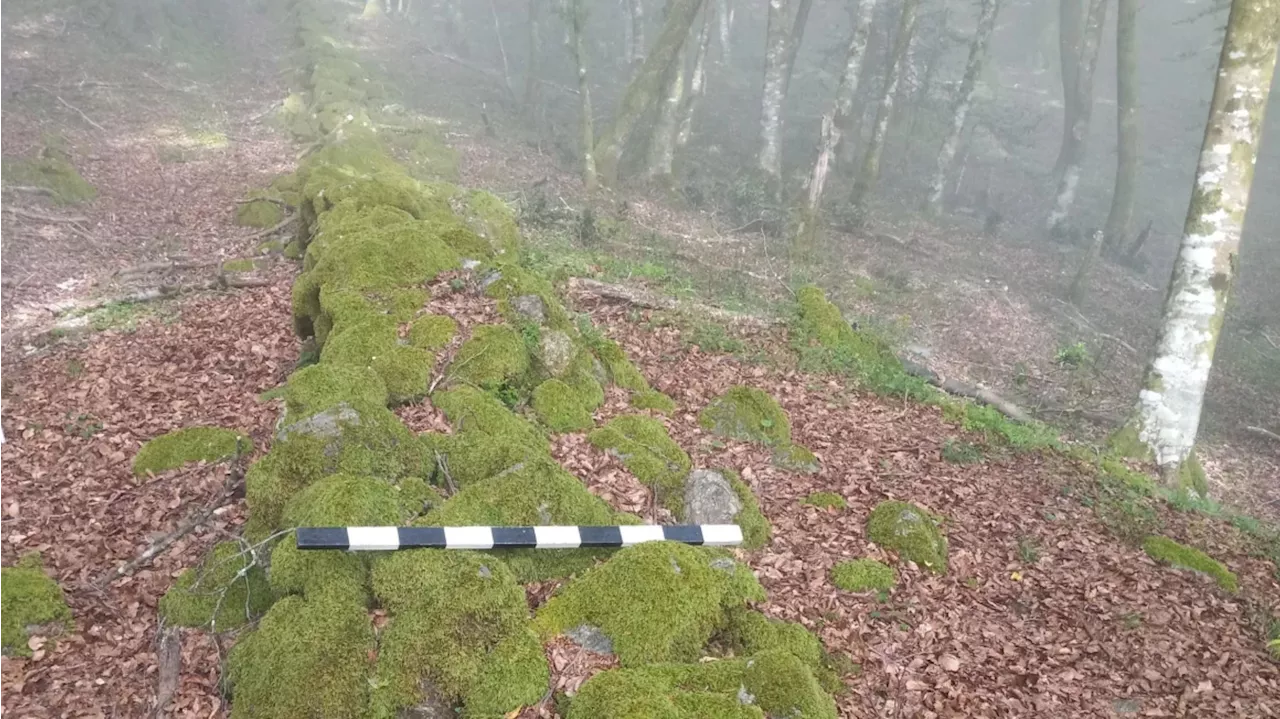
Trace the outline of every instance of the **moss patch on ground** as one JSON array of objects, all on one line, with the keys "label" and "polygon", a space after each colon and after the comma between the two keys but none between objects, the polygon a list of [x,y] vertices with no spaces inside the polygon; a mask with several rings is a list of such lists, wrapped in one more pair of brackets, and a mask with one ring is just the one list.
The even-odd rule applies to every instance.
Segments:
[{"label": "moss patch on ground", "polygon": [[180,467],[188,462],[217,462],[252,452],[252,441],[246,436],[234,430],[211,427],[190,427],[171,432],[146,442],[135,457],[132,470],[136,476],[144,476],[149,473],[158,473]]},{"label": "moss patch on ground", "polygon": [[827,691],[838,692],[842,687],[839,675],[832,665],[831,659],[817,636],[798,623],[769,618],[757,611],[743,608],[732,612],[726,629],[721,636],[733,649],[736,655],[747,656],[762,652],[780,650],[794,655],[806,665]]},{"label": "moss patch on ground", "polygon": [[771,535],[771,524],[760,509],[759,502],[751,488],[743,481],[737,473],[730,470],[722,471],[743,506],[733,520],[739,525],[743,533],[743,548],[750,550],[759,549],[767,544]]},{"label": "moss patch on ground", "polygon": [[280,223],[284,216],[282,208],[274,202],[264,199],[260,199],[240,204],[236,212],[236,225],[259,228],[269,228],[274,227]]},{"label": "moss patch on ground", "polygon": [[5,655],[31,656],[32,651],[28,645],[28,628],[57,624],[59,630],[68,629],[72,626],[72,615],[58,584],[45,573],[39,554],[31,553],[21,558],[15,566],[0,569],[0,647]]},{"label": "moss patch on ground", "polygon": [[[423,434],[420,439],[430,459],[442,458],[446,465],[435,468],[438,475],[447,470],[452,481],[459,487],[490,477],[530,459],[549,456],[549,442],[536,426],[512,412],[494,397],[473,387],[462,386],[447,391],[437,392],[432,396],[432,403],[446,414],[454,430],[453,435]],[[440,477],[437,483],[444,483],[444,478]]]},{"label": "moss patch on ground", "polygon": [[592,446],[613,452],[637,478],[652,489],[664,505],[678,514],[683,503],[682,490],[684,481],[691,468],[691,459],[670,437],[661,421],[642,415],[622,415],[588,435]]},{"label": "moss patch on ground", "polygon": [[1143,549],[1151,557],[1157,561],[1179,568],[1192,570],[1209,576],[1223,589],[1232,593],[1238,592],[1238,584],[1236,576],[1221,563],[1199,550],[1181,544],[1163,536],[1150,536],[1143,543]]},{"label": "moss patch on ground", "polygon": [[890,589],[896,584],[897,578],[894,569],[878,561],[870,559],[859,559],[838,563],[831,571],[832,584],[843,590],[853,592],[861,592],[873,590],[881,591]]},{"label": "moss patch on ground", "polygon": [[449,381],[467,384],[487,390],[496,389],[509,382],[519,382],[530,369],[531,361],[529,351],[520,334],[508,325],[482,325],[473,329],[472,336],[462,346],[448,370]]},{"label": "moss patch on ground", "polygon": [[256,564],[252,555],[237,542],[218,543],[198,567],[184,571],[159,602],[159,612],[172,624],[189,627],[207,627],[214,631],[224,631],[236,629],[256,619],[269,609],[275,598],[262,567]]},{"label": "moss patch on ground", "polygon": [[599,628],[610,639],[623,666],[636,666],[652,662],[697,660],[709,638],[727,622],[727,611],[764,598],[764,592],[750,570],[727,557],[697,547],[667,542],[648,542],[618,551],[609,561],[592,569],[566,587],[542,607],[535,622],[544,637],[553,636],[586,624]]},{"label": "moss patch on ground", "polygon": [[631,406],[637,409],[650,409],[665,414],[669,414],[675,411],[677,406],[672,398],[659,391],[650,389],[633,393],[630,400]]},{"label": "moss patch on ground", "polygon": [[33,186],[48,190],[55,203],[61,205],[77,204],[93,200],[97,195],[97,190],[84,179],[62,151],[46,147],[37,158],[26,160],[6,159],[3,164],[2,174],[5,183],[18,186]]},{"label": "moss patch on ground", "polygon": [[847,506],[847,502],[843,496],[837,493],[836,492],[815,492],[810,494],[801,500],[801,504],[812,506],[823,509],[845,509]]},{"label": "moss patch on ground", "polygon": [[775,399],[767,393],[754,387],[738,386],[730,389],[712,401],[699,415],[699,424],[704,428],[720,436],[772,446],[789,445],[791,438],[790,420]]},{"label": "moss patch on ground", "polygon": [[532,395],[531,404],[540,421],[554,432],[569,432],[585,430],[593,426],[591,397],[584,398],[581,393],[567,383],[557,379],[550,379],[536,386]]},{"label": "moss patch on ground", "polygon": [[897,552],[904,558],[923,566],[936,573],[945,574],[947,567],[947,541],[940,528],[938,520],[930,513],[912,504],[900,501],[886,501],[877,505],[869,516],[866,529],[868,538],[879,545]]}]

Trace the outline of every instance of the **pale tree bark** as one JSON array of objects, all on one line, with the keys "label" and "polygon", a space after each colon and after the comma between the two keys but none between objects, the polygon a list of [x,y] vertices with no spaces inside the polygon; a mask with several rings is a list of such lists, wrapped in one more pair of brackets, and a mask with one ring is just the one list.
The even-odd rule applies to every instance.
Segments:
[{"label": "pale tree bark", "polygon": [[1070,142],[1064,146],[1066,159],[1058,180],[1054,206],[1047,219],[1046,228],[1053,237],[1065,233],[1067,220],[1076,198],[1092,111],[1093,78],[1097,63],[1108,0],[1090,0],[1075,90],[1076,105],[1075,116],[1070,129]]},{"label": "pale tree bark", "polygon": [[680,125],[676,139],[676,147],[685,147],[691,135],[692,121],[698,100],[706,93],[706,64],[716,12],[716,1],[710,0],[705,5],[703,22],[698,37],[697,48],[690,77],[689,90],[682,105]]},{"label": "pale tree bark", "polygon": [[673,171],[674,150],[676,138],[681,120],[681,111],[685,86],[685,68],[688,42],[684,42],[681,47],[663,85],[659,99],[658,114],[651,131],[648,146],[647,174],[650,180],[666,185],[670,183]]},{"label": "pale tree bark", "polygon": [[854,26],[851,33],[845,64],[837,86],[833,109],[822,118],[817,158],[808,183],[808,189],[799,212],[793,240],[793,256],[802,261],[811,258],[816,243],[821,201],[835,150],[841,140],[841,132],[851,112],[860,77],[877,0],[857,0],[853,16]]},{"label": "pale tree bark", "polygon": [[929,212],[936,215],[942,211],[947,175],[954,160],[986,57],[990,39],[999,10],[1000,0],[983,0],[978,23],[971,45],[964,75],[956,97],[951,126],[942,144],[937,160],[937,166],[931,184],[926,206]]},{"label": "pale tree bark", "polygon": [[881,157],[890,119],[893,113],[894,99],[905,59],[913,37],[918,12],[919,0],[904,0],[896,41],[885,72],[884,85],[878,105],[875,123],[863,157],[863,162],[855,181],[850,203],[855,207],[862,208],[866,199],[879,177]]},{"label": "pale tree bark", "polygon": [[1105,243],[1111,254],[1117,254],[1124,245],[1131,228],[1134,213],[1139,157],[1139,143],[1136,30],[1139,0],[1118,0],[1117,43],[1117,171],[1111,207],[1105,227]]},{"label": "pale tree bark", "polygon": [[1206,387],[1233,280],[1238,264],[1238,251],[1280,39],[1280,3],[1273,0],[1233,0],[1191,199],[1164,307],[1160,337],[1138,401],[1134,418],[1112,441],[1122,451],[1153,456],[1165,480],[1176,489],[1192,488],[1203,493],[1203,476],[1193,453]]},{"label": "pale tree bark", "polygon": [[1063,130],[1059,154],[1054,167],[1053,176],[1059,176],[1067,161],[1071,139],[1071,130],[1075,122],[1079,108],[1076,90],[1082,59],[1086,13],[1086,0],[1059,0],[1059,31],[1060,69],[1063,91]]},{"label": "pale tree bark", "polygon": [[1089,244],[1066,295],[1072,304],[1077,306],[1081,305],[1086,295],[1088,276],[1101,254],[1106,234],[1101,230],[1095,230],[1089,240]]},{"label": "pale tree bark", "polygon": [[762,90],[760,149],[758,157],[759,168],[775,183],[775,189],[780,185],[781,171],[781,146],[782,106],[785,95],[786,75],[785,63],[791,26],[788,9],[791,4],[786,0],[768,0],[768,20],[766,41],[765,68]]},{"label": "pale tree bark", "polygon": [[616,185],[619,165],[624,147],[643,114],[657,102],[663,83],[685,43],[703,0],[671,0],[663,28],[652,50],[627,88],[612,122],[596,143],[594,155],[600,181],[607,185]]},{"label": "pale tree bark", "polygon": [[719,16],[719,30],[721,53],[721,63],[728,66],[731,62],[731,49],[732,27],[734,19],[734,10],[732,4],[733,0],[713,0],[720,3]]},{"label": "pale tree bark", "polygon": [[537,80],[540,56],[542,52],[540,26],[539,20],[540,16],[539,7],[542,0],[528,0],[527,10],[528,16],[528,38],[529,54],[525,70],[526,78],[523,103],[526,108],[532,110],[538,104],[540,86]]},{"label": "pale tree bark", "polygon": [[583,158],[583,184],[588,193],[594,192],[598,185],[596,165],[594,157],[594,140],[592,110],[586,62],[586,52],[584,39],[586,16],[585,0],[572,0],[570,23],[572,31],[572,47],[578,78],[578,84],[581,103],[581,116],[580,121]]},{"label": "pale tree bark", "polygon": [[812,6],[814,0],[798,0],[797,5],[788,39],[788,43],[784,59],[785,71],[782,94],[785,99],[789,93],[790,84],[794,71],[795,63],[803,38],[805,29]]},{"label": "pale tree bark", "polygon": [[644,10],[642,0],[627,0],[630,44],[628,48],[628,64],[632,67],[637,67],[644,61],[646,48],[644,29]]}]

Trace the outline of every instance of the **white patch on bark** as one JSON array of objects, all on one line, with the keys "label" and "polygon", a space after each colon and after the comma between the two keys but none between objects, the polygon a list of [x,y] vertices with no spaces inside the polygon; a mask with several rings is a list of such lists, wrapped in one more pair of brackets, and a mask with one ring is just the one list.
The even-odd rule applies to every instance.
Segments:
[{"label": "white patch on bark", "polygon": [[782,106],[786,77],[785,60],[789,27],[784,11],[784,0],[769,0],[767,42],[762,97],[761,126],[761,146],[759,156],[759,166],[767,174],[775,178],[781,175],[780,141],[782,118]]}]

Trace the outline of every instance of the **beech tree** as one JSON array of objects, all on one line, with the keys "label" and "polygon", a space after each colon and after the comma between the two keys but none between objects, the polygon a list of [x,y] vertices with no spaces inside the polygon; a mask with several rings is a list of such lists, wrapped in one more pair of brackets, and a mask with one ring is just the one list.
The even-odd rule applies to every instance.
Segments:
[{"label": "beech tree", "polygon": [[581,106],[580,128],[583,156],[583,181],[585,189],[590,193],[596,190],[598,183],[596,165],[594,154],[594,138],[592,110],[586,63],[586,53],[584,40],[586,16],[585,0],[571,0],[568,8],[572,42],[571,48],[577,70],[579,91]]},{"label": "beech tree", "polygon": [[863,157],[863,162],[855,180],[851,200],[852,205],[861,208],[879,176],[881,156],[889,122],[893,112],[894,100],[903,64],[913,37],[918,12],[919,0],[904,0],[895,44],[887,62],[883,87],[878,105],[875,123]]},{"label": "beech tree", "polygon": [[1076,106],[1070,127],[1070,138],[1064,143],[1062,167],[1058,179],[1054,206],[1047,219],[1046,226],[1051,235],[1059,235],[1065,231],[1067,219],[1076,197],[1093,105],[1092,99],[1093,81],[1105,19],[1107,0],[1090,0],[1089,9],[1085,24],[1084,35],[1074,92]]},{"label": "beech tree", "polygon": [[1059,0],[1059,16],[1058,21],[1060,70],[1063,92],[1063,130],[1060,148],[1053,172],[1054,176],[1060,175],[1066,164],[1072,142],[1071,130],[1076,120],[1079,109],[1078,96],[1076,90],[1083,54],[1083,46],[1086,15],[1086,0]]},{"label": "beech tree", "polygon": [[1269,0],[1233,0],[1187,215],[1165,302],[1159,339],[1132,420],[1113,438],[1113,445],[1126,454],[1154,458],[1165,481],[1174,488],[1204,492],[1203,476],[1193,452],[1209,375],[1238,261],[1238,251],[1280,39],[1280,2]]},{"label": "beech tree", "polygon": [[995,25],[1001,0],[983,0],[977,27],[972,41],[964,74],[956,96],[951,125],[939,151],[936,170],[930,185],[927,208],[933,214],[939,213],[942,208],[948,171],[954,161],[983,65],[985,61],[990,38]]},{"label": "beech tree", "polygon": [[1105,243],[1114,255],[1124,246],[1132,224],[1138,175],[1139,147],[1137,53],[1137,19],[1139,0],[1118,0],[1117,42],[1117,171],[1111,206],[1105,227]]},{"label": "beech tree", "polygon": [[803,260],[811,255],[816,238],[821,201],[835,149],[841,141],[842,130],[852,109],[854,96],[858,85],[877,0],[856,0],[853,12],[854,24],[851,32],[846,59],[837,87],[833,109],[822,117],[817,156],[799,214],[793,240],[793,254]]},{"label": "beech tree", "polygon": [[679,129],[685,84],[685,68],[688,42],[684,42],[677,53],[674,61],[664,81],[658,103],[658,113],[649,137],[647,170],[648,178],[668,185],[672,175],[676,135]]},{"label": "beech tree", "polygon": [[762,87],[761,129],[759,158],[759,166],[777,190],[781,182],[781,141],[783,121],[782,110],[788,91],[794,64],[813,0],[769,0],[768,9],[764,80]]},{"label": "beech tree", "polygon": [[710,0],[705,5],[703,21],[697,40],[697,47],[690,78],[689,89],[684,98],[680,113],[680,124],[676,138],[676,147],[685,147],[691,135],[692,121],[698,100],[706,93],[706,62],[712,37],[717,8],[717,2]]}]

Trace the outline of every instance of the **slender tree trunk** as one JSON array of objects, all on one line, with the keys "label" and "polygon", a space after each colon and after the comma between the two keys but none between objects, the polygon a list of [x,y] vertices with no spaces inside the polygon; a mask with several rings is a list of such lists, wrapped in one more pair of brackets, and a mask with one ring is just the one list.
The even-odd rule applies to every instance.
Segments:
[{"label": "slender tree trunk", "polygon": [[366,0],[363,10],[361,14],[361,19],[371,19],[379,16],[382,12],[382,0]]},{"label": "slender tree trunk", "polygon": [[834,153],[841,139],[841,129],[852,111],[853,101],[859,80],[877,0],[858,0],[854,14],[854,25],[850,38],[845,65],[838,83],[833,109],[822,118],[817,159],[810,177],[808,191],[800,211],[793,241],[793,256],[802,261],[811,259],[816,242],[821,201]]},{"label": "slender tree trunk", "polygon": [[782,106],[785,95],[786,75],[785,63],[790,29],[787,10],[790,3],[786,0],[768,0],[768,19],[765,62],[765,71],[762,88],[762,98],[760,148],[758,159],[760,169],[770,178],[775,190],[781,185],[781,147]]},{"label": "slender tree trunk", "polygon": [[1071,128],[1070,142],[1065,146],[1066,160],[1058,180],[1055,204],[1047,220],[1046,227],[1052,237],[1064,234],[1068,216],[1076,198],[1091,116],[1092,104],[1093,77],[1096,68],[1108,0],[1091,0],[1085,27],[1081,61],[1075,91],[1077,109]]},{"label": "slender tree trunk", "polygon": [[664,26],[651,52],[626,90],[612,122],[596,143],[594,155],[600,181],[607,185],[616,185],[622,151],[641,117],[658,99],[663,82],[685,43],[703,0],[671,0]]},{"label": "slender tree trunk", "polygon": [[918,12],[919,0],[904,0],[899,25],[898,35],[885,73],[884,86],[878,106],[875,123],[863,159],[863,163],[854,185],[851,202],[857,208],[863,208],[866,199],[879,177],[881,155],[888,126],[893,110],[894,100],[903,64],[912,40]]},{"label": "slender tree trunk", "polygon": [[646,47],[644,36],[644,12],[642,0],[627,0],[628,4],[630,29],[629,63],[631,67],[638,67],[644,62]]},{"label": "slender tree trunk", "polygon": [[675,61],[670,69],[659,98],[658,114],[653,126],[648,147],[648,162],[647,173],[650,180],[669,186],[673,171],[674,150],[676,138],[681,120],[681,111],[685,86],[685,68],[688,43],[686,41],[678,52]]},{"label": "slender tree trunk", "polygon": [[527,110],[532,111],[538,103],[540,86],[537,79],[541,49],[541,36],[539,24],[539,10],[540,0],[528,0],[528,42],[529,50],[528,61],[525,69],[526,77],[523,103]]},{"label": "slender tree trunk", "polygon": [[623,20],[622,24],[623,34],[624,63],[627,68],[632,67],[634,62],[633,31],[631,16],[630,4],[633,0],[619,0],[623,10]]},{"label": "slender tree trunk", "polygon": [[451,43],[455,53],[460,57],[465,57],[469,56],[470,49],[465,31],[467,24],[462,9],[462,0],[445,0],[445,10]]},{"label": "slender tree trunk", "polygon": [[1055,176],[1060,175],[1069,157],[1069,148],[1072,142],[1071,131],[1079,111],[1078,97],[1076,89],[1081,67],[1086,16],[1085,0],[1059,0],[1059,31],[1060,71],[1063,89],[1064,122],[1060,150],[1053,172]]},{"label": "slender tree trunk", "polygon": [[714,0],[720,3],[719,20],[719,30],[721,53],[721,62],[725,65],[731,64],[731,50],[732,26],[734,18],[734,11],[732,5],[733,0]]},{"label": "slender tree trunk", "polygon": [[1216,82],[1179,253],[1176,259],[1164,307],[1162,331],[1132,421],[1112,440],[1116,448],[1154,457],[1166,481],[1176,489],[1191,486],[1203,493],[1193,452],[1206,387],[1238,260],[1239,246],[1280,38],[1280,3],[1270,1],[1234,0],[1220,57]]},{"label": "slender tree trunk", "polygon": [[983,0],[976,32],[972,41],[964,75],[956,98],[951,127],[941,146],[927,202],[927,211],[936,215],[942,211],[947,174],[954,160],[966,122],[981,70],[986,58],[989,42],[999,10],[1000,0]]},{"label": "slender tree trunk", "polygon": [[1106,247],[1111,255],[1120,254],[1131,228],[1134,211],[1139,157],[1139,144],[1136,29],[1139,0],[1119,0],[1117,28],[1117,110],[1118,154],[1117,172],[1111,207],[1105,227]]},{"label": "slender tree trunk", "polygon": [[1088,248],[1079,266],[1068,291],[1067,295],[1070,302],[1077,306],[1081,305],[1086,295],[1088,276],[1101,254],[1106,233],[1097,229],[1090,238]]},{"label": "slender tree trunk", "polygon": [[788,43],[785,55],[785,72],[782,92],[784,101],[788,94],[791,80],[794,72],[795,62],[800,48],[811,9],[814,0],[798,0],[796,11],[788,38]]},{"label": "slender tree trunk", "polygon": [[586,53],[584,40],[586,16],[585,0],[573,0],[571,22],[573,43],[572,47],[578,78],[578,84],[581,103],[581,135],[583,158],[583,184],[588,193],[594,192],[598,185],[596,165],[593,153],[594,149],[594,140],[592,110],[586,63]]},{"label": "slender tree trunk", "polygon": [[705,5],[703,22],[698,38],[697,48],[690,79],[689,90],[685,98],[681,112],[681,120],[676,139],[676,147],[684,147],[690,138],[693,117],[698,100],[705,94],[706,84],[706,59],[708,54],[716,11],[716,1],[710,0]]}]

